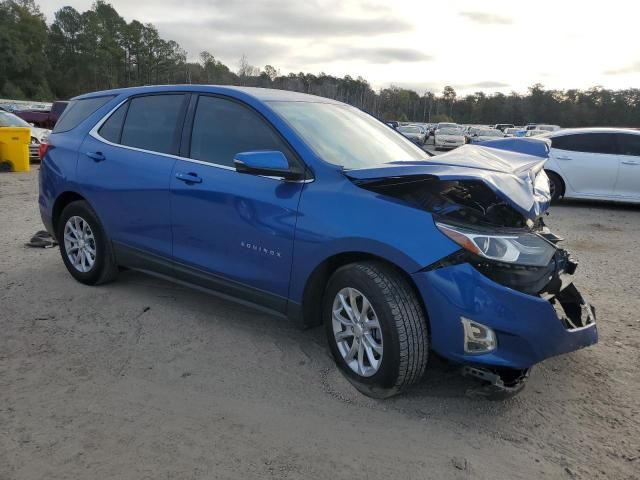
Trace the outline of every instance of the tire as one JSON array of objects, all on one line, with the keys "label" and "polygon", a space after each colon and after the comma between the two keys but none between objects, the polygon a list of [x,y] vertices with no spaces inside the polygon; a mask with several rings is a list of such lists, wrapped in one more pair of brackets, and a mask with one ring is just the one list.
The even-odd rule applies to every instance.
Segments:
[{"label": "tire", "polygon": [[[427,363],[429,346],[426,318],[421,304],[416,294],[405,278],[397,271],[384,263],[372,261],[347,265],[338,269],[329,280],[323,303],[323,319],[329,347],[338,367],[344,375],[361,393],[374,398],[386,398],[399,393],[422,377]],[[356,316],[364,310],[368,312],[361,323],[351,322],[349,313],[340,299],[341,293],[348,305],[352,305],[350,293],[355,290]],[[371,309],[363,308],[365,299],[371,305]],[[375,318],[380,326],[376,329],[370,326],[375,324]],[[341,310],[334,316],[334,307]],[[374,362],[368,354],[367,346],[369,353],[373,353]],[[363,296],[358,303],[358,294]],[[362,351],[362,361],[358,354]],[[373,348],[376,343],[379,351]],[[352,354],[355,349],[358,353]]]},{"label": "tire", "polygon": [[[65,265],[70,274],[78,281],[87,285],[97,285],[106,283],[114,280],[118,273],[118,269],[110,240],[108,238],[96,214],[86,201],[75,201],[64,207],[56,226],[56,233],[62,258]],[[84,257],[78,257],[78,245],[81,245]],[[94,253],[92,258],[90,253],[92,249]],[[83,232],[77,235],[73,232]]]},{"label": "tire", "polygon": [[563,196],[564,192],[564,184],[560,176],[553,172],[546,172],[549,179],[551,195],[551,202],[556,202]]}]

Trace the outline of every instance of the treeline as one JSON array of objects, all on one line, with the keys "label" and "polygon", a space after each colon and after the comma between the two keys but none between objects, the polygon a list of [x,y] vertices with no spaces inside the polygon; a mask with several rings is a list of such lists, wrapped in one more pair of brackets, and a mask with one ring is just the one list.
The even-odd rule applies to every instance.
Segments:
[{"label": "treeline", "polygon": [[347,76],[340,78],[325,74],[292,73],[283,75],[271,65],[260,68],[250,65],[244,55],[240,60],[237,70],[233,71],[207,51],[200,52],[198,62],[188,61],[186,52],[175,41],[162,39],[153,24],[144,24],[136,20],[127,23],[110,4],[98,0],[89,11],[79,12],[71,7],[64,7],[57,11],[53,21],[49,26],[34,0],[0,0],[0,97],[19,99],[42,100],[64,99],[89,91],[150,84],[197,83],[257,86],[299,91],[336,99],[354,105],[383,119],[388,119],[432,122],[454,120],[461,123],[551,123],[566,126],[612,125],[640,127],[640,89],[612,90],[596,87],[586,90],[547,90],[539,84],[529,87],[527,94],[486,94],[481,92],[459,97],[450,85],[440,95],[429,92],[421,94],[409,89],[390,87],[376,92],[364,78]]}]

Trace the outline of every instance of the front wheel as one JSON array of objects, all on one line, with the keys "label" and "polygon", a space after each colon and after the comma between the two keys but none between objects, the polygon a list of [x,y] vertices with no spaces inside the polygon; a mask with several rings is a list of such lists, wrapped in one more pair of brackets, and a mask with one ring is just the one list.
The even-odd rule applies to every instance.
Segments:
[{"label": "front wheel", "polygon": [[346,265],[335,272],[328,283],[324,303],[324,322],[329,346],[337,365],[349,381],[363,394],[376,398],[386,398],[398,393],[421,378],[426,367],[428,355],[428,336],[426,319],[421,303],[408,281],[397,271],[384,263],[371,261]]}]

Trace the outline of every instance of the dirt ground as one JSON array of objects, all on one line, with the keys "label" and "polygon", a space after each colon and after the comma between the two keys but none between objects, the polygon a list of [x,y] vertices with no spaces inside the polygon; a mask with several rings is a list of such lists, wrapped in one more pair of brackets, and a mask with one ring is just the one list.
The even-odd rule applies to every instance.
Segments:
[{"label": "dirt ground", "polygon": [[490,402],[465,395],[475,381],[461,378],[453,368],[434,358],[422,382],[402,396],[379,402],[361,396],[335,371],[320,328],[301,332],[286,322],[220,299],[133,272],[124,272],[114,284],[91,288],[75,282],[64,268],[57,249],[27,249],[23,244],[41,225],[37,208],[37,168],[29,174],[0,174],[0,479],[279,479],[629,479],[640,477],[640,207],[566,202],[553,207],[548,222],[580,260],[576,283],[597,308],[601,343],[593,347],[546,361],[534,369],[528,387],[518,396],[505,402]]}]

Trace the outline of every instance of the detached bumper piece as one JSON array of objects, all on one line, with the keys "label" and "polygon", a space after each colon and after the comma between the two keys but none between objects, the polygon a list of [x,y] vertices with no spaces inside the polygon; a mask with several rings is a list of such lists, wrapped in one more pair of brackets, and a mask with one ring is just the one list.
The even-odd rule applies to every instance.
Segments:
[{"label": "detached bumper piece", "polygon": [[595,324],[596,320],[595,308],[586,302],[573,284],[570,284],[549,300],[554,308],[559,319],[567,330],[574,331],[589,327]]},{"label": "detached bumper piece", "polygon": [[480,387],[468,390],[467,395],[473,397],[480,397],[492,400],[502,400],[515,395],[523,389],[529,376],[531,369],[516,369],[477,367],[466,365],[462,367],[462,376],[472,377],[481,380],[484,384]]}]

